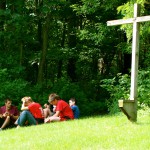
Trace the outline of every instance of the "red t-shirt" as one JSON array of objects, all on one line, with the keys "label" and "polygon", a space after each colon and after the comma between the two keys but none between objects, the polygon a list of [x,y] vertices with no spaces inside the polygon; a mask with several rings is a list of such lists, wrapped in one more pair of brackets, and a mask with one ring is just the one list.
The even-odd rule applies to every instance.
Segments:
[{"label": "red t-shirt", "polygon": [[56,107],[56,111],[60,111],[60,116],[59,116],[61,121],[69,119],[74,119],[74,117],[73,112],[68,103],[67,103],[63,100],[59,100]]},{"label": "red t-shirt", "polygon": [[43,119],[44,117],[43,110],[40,104],[38,103],[32,102],[34,103],[32,103],[28,106],[29,110],[32,114],[34,117],[35,118]]}]

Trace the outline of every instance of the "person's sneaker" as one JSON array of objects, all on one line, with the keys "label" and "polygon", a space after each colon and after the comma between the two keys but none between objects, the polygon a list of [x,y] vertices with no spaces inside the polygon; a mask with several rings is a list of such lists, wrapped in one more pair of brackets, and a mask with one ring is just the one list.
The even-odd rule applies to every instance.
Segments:
[{"label": "person's sneaker", "polygon": [[16,129],[20,128],[19,124],[16,128]]},{"label": "person's sneaker", "polygon": [[2,131],[2,128],[0,128],[0,131]]}]

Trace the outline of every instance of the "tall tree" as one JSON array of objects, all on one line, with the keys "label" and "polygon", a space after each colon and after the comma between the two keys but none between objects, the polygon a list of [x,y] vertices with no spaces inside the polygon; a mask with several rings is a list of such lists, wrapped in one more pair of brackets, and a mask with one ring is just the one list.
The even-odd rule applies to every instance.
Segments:
[{"label": "tall tree", "polygon": [[0,42],[1,40],[0,45],[0,49],[1,51],[4,47],[4,37],[3,33],[4,29],[4,25],[5,19],[4,12],[6,8],[6,0],[1,0],[0,3]]},{"label": "tall tree", "polygon": [[38,74],[38,78],[37,83],[40,84],[43,82],[44,76],[44,71],[46,60],[47,51],[48,47],[48,37],[49,29],[50,17],[51,16],[47,15],[45,23],[43,23],[42,32],[42,45],[41,54],[39,68]]}]

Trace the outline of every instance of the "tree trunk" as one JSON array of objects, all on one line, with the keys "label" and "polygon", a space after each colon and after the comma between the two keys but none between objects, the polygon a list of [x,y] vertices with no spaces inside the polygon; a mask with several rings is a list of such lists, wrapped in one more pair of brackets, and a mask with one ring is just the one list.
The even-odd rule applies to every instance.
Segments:
[{"label": "tree trunk", "polygon": [[48,15],[45,23],[43,26],[42,31],[42,44],[41,55],[39,67],[38,76],[37,82],[38,84],[42,84],[44,75],[44,68],[46,60],[47,49],[48,43],[48,38],[49,24],[50,17]]},{"label": "tree trunk", "polygon": [[[61,43],[61,47],[64,48],[65,39],[66,31],[66,24],[64,20],[63,29],[62,38]],[[57,78],[61,78],[62,74],[62,67],[63,63],[62,58],[60,61],[59,59],[58,66],[58,71]]]},{"label": "tree trunk", "polygon": [[[69,40],[68,44],[69,48],[76,48],[76,33],[77,23],[77,19],[78,19],[74,13],[73,12],[69,19],[68,26],[68,42]],[[67,73],[70,78],[73,82],[76,82],[76,59],[73,54],[68,60]]]},{"label": "tree trunk", "polygon": [[[3,15],[0,15],[0,32],[3,32],[4,28],[4,21],[5,19]],[[0,10],[5,10],[6,8],[6,0],[1,0],[0,3]],[[0,39],[0,49],[4,48],[4,38],[1,34]]]}]

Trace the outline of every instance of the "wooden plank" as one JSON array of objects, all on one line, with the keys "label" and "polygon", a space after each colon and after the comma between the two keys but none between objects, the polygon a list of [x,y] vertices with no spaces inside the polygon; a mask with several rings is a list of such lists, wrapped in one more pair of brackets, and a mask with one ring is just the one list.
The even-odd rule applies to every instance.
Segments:
[{"label": "wooden plank", "polygon": [[143,17],[138,17],[136,18],[136,22],[143,22],[150,21],[150,16],[141,16]]},{"label": "wooden plank", "polygon": [[[131,72],[131,83],[130,96],[130,100],[135,100],[136,102],[137,98],[137,88],[138,72],[139,52],[139,37],[140,27],[140,23],[139,23],[135,20],[133,24],[133,31],[132,46],[132,57]],[[138,4],[134,5],[134,18],[138,18],[140,15],[140,5],[136,5]]]},{"label": "wooden plank", "polygon": [[133,23],[135,19],[134,18],[130,18],[128,19],[123,19],[117,20],[107,21],[107,26],[111,26],[118,25],[126,24]]},{"label": "wooden plank", "polygon": [[141,16],[143,17],[138,17],[126,19],[122,19],[118,20],[107,21],[107,26],[113,26],[117,25],[128,24],[136,22],[143,22],[150,21],[150,16]]}]

